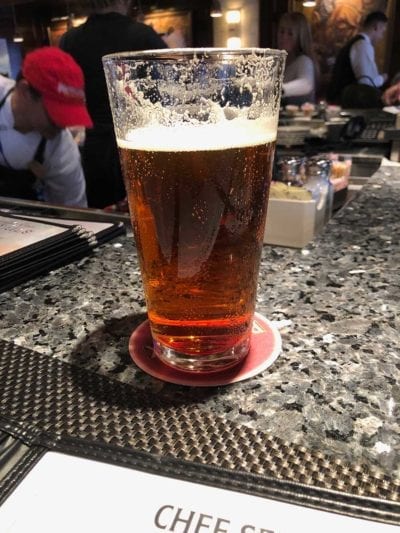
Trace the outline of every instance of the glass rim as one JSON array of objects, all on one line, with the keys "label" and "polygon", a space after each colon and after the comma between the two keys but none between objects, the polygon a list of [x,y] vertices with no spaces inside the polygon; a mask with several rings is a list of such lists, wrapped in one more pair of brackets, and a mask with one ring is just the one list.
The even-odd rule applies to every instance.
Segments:
[{"label": "glass rim", "polygon": [[263,48],[255,47],[232,49],[220,47],[189,47],[187,48],[172,48],[132,51],[118,52],[104,55],[101,60],[105,61],[118,59],[119,60],[129,59],[138,60],[170,60],[178,58],[191,59],[200,56],[205,59],[219,57],[226,58],[244,55],[249,56],[254,55],[261,58],[276,57],[286,57],[287,51],[270,48]]}]

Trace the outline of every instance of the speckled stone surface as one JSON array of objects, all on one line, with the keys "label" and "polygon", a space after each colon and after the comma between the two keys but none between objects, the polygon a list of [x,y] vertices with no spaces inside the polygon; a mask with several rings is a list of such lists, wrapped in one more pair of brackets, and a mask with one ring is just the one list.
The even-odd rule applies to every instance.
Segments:
[{"label": "speckled stone surface", "polygon": [[282,330],[283,352],[273,366],[252,379],[229,386],[211,389],[191,388],[164,383],[145,374],[134,366],[127,351],[131,331],[147,317],[136,253],[131,236],[121,237],[97,249],[94,255],[55,271],[0,295],[0,334],[1,338],[89,369],[130,384],[133,389],[138,388],[196,401],[201,409],[209,410],[238,424],[244,424],[297,444],[351,461],[362,461],[396,478],[400,479],[400,271],[400,168],[381,167],[354,201],[331,220],[322,234],[303,250],[264,246],[258,292],[257,310],[273,321],[286,321]]}]

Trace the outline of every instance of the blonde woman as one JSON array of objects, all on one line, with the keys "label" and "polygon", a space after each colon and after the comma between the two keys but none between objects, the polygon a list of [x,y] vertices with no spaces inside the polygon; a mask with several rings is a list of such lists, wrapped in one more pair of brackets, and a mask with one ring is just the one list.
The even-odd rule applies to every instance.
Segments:
[{"label": "blonde woman", "polygon": [[278,48],[286,51],[288,55],[286,62],[286,66],[283,85],[283,104],[289,104],[300,105],[306,102],[315,102],[317,70],[312,47],[312,39],[310,26],[305,16],[299,12],[290,12],[283,15],[279,22],[277,40]]}]

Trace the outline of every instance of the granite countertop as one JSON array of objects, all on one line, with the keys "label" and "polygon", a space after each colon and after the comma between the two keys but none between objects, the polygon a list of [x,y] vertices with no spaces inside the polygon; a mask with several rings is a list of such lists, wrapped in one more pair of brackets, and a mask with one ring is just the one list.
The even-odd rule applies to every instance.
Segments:
[{"label": "granite countertop", "polygon": [[100,373],[129,384],[134,388],[179,397],[186,395],[202,409],[209,410],[234,422],[255,428],[289,442],[354,462],[365,461],[379,471],[400,479],[400,339],[400,279],[399,275],[400,253],[400,168],[388,166],[379,169],[357,197],[334,217],[315,241],[302,250],[265,246],[263,251],[257,305],[257,311],[285,326],[281,330],[283,351],[273,365],[258,376],[236,384],[213,389],[191,388],[165,383],[151,377],[136,368],[128,354],[128,340],[133,329],[145,319],[145,306],[135,248],[131,235],[120,237],[102,246],[91,256],[0,294],[0,338]]}]

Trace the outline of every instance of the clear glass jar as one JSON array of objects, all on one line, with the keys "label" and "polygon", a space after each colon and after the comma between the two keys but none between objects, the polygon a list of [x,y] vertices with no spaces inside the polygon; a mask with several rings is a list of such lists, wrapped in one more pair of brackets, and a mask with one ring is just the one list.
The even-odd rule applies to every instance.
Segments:
[{"label": "clear glass jar", "polygon": [[322,156],[314,156],[306,159],[305,164],[305,180],[304,185],[311,193],[316,202],[317,218],[319,224],[323,225],[328,222],[332,215],[333,201],[333,197],[334,191],[330,179],[332,164],[331,160]]},{"label": "clear glass jar", "polygon": [[280,156],[277,161],[275,177],[276,181],[280,181],[288,185],[299,186],[303,186],[305,181],[305,158],[300,156]]}]

